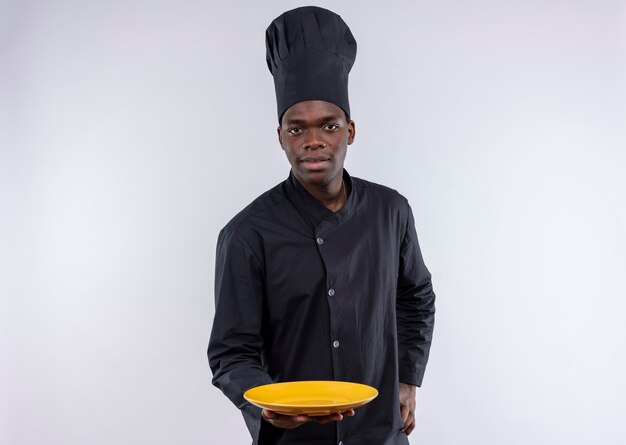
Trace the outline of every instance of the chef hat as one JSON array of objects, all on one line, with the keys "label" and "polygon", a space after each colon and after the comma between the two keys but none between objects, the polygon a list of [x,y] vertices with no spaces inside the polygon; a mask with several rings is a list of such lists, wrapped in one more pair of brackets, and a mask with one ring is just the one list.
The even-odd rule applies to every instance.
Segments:
[{"label": "chef hat", "polygon": [[266,30],[266,56],[268,67],[273,76],[276,92],[278,117],[280,121],[284,112],[295,103],[306,100],[324,100],[335,104],[343,109],[348,117],[350,113],[348,94],[348,75],[356,58],[356,42],[349,28],[340,16],[326,9],[312,6],[306,6],[287,11],[275,19]]}]

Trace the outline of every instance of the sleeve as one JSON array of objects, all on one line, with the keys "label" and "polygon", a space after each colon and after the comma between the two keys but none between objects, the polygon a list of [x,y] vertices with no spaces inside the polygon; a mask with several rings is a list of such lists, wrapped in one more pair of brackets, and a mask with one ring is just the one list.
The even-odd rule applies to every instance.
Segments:
[{"label": "sleeve", "polygon": [[253,387],[273,382],[262,365],[262,354],[263,340],[261,335],[263,306],[264,282],[264,271],[262,263],[251,247],[241,235],[231,230],[223,230],[218,237],[215,272],[215,314],[207,352],[209,364],[213,374],[212,383],[224,393],[241,411],[254,444],[273,444],[284,432],[261,419],[261,409],[247,402],[243,397],[244,392]]},{"label": "sleeve", "polygon": [[399,373],[400,382],[421,386],[429,354],[433,334],[435,309],[435,295],[432,288],[431,275],[424,263],[418,242],[413,215],[410,207],[407,202],[408,214],[406,221],[405,232],[400,251],[396,306],[397,318]]}]

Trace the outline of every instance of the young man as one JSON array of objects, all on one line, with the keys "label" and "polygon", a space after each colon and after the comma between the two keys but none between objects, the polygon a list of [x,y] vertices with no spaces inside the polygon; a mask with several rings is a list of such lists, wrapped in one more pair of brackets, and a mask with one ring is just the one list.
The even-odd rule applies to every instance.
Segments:
[{"label": "young man", "polygon": [[[355,140],[355,123],[351,120],[348,99],[348,74],[356,56],[356,43],[349,29],[339,16],[322,8],[306,7],[288,11],[273,21],[266,33],[267,61],[274,78],[278,105],[278,139],[292,168],[288,179],[257,198],[225,226],[218,239],[216,263],[216,311],[208,352],[214,383],[241,409],[255,444],[408,444],[407,436],[414,428],[415,388],[421,384],[428,358],[434,322],[434,296],[429,273],[422,260],[410,207],[405,198],[392,189],[350,176],[343,167],[348,147]],[[379,396],[360,409],[323,417],[286,416],[252,406],[242,398],[248,388],[268,383],[300,380],[338,380],[364,383],[378,388]]]}]

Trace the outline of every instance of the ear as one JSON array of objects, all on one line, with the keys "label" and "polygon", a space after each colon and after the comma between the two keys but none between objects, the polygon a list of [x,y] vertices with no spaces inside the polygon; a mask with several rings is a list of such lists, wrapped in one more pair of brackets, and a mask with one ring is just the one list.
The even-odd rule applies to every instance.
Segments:
[{"label": "ear", "polygon": [[348,123],[348,140],[347,144],[350,145],[353,143],[356,135],[356,129],[355,122],[351,119]]},{"label": "ear", "polygon": [[279,143],[282,149],[284,150],[282,140],[282,130],[280,124],[277,128],[277,132]]}]

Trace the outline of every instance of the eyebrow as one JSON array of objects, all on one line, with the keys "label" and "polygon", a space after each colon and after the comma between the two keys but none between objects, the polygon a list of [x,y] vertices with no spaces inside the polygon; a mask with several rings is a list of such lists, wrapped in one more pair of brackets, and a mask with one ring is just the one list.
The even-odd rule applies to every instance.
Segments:
[{"label": "eyebrow", "polygon": [[[307,123],[307,121],[303,119],[292,118],[285,121],[284,124],[289,125],[301,125]],[[317,122],[324,123],[341,119],[341,117],[336,115],[330,115],[322,117]]]}]

